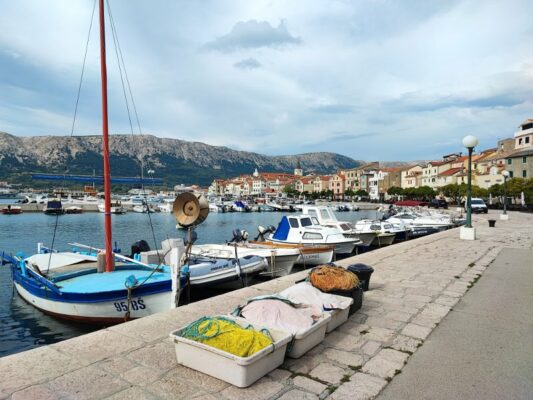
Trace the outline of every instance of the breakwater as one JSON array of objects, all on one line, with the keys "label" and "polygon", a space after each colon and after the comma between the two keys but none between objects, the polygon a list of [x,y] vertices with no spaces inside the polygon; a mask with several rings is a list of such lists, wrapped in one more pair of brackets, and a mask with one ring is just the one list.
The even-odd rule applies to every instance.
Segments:
[{"label": "breakwater", "polygon": [[246,389],[238,389],[226,383],[178,365],[173,344],[168,337],[168,333],[202,316],[229,312],[250,297],[278,292],[306,276],[306,271],[221,295],[159,314],[105,329],[72,339],[0,359],[0,395],[9,398],[141,398],[194,398],[222,399],[251,398],[258,399],[373,398],[391,381],[436,326],[477,280],[504,247],[531,248],[533,241],[533,215],[511,213],[509,221],[498,221],[495,228],[488,228],[487,218],[497,218],[497,213],[491,211],[488,215],[474,216],[474,223],[478,230],[478,241],[460,241],[458,229],[454,229],[342,260],[341,265],[359,262],[370,264],[375,268],[370,291],[366,292],[363,307],[342,326],[326,336],[324,342],[299,359],[286,361],[282,366]]}]

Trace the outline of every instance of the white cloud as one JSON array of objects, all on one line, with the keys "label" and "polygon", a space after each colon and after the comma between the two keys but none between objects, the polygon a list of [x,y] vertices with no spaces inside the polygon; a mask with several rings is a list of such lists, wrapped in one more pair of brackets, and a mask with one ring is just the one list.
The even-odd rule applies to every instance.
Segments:
[{"label": "white cloud", "polygon": [[[482,147],[492,147],[497,138],[511,136],[517,124],[531,115],[533,84],[533,57],[529,48],[533,38],[528,17],[533,11],[533,3],[525,0],[441,2],[411,1],[407,2],[299,0],[177,2],[133,0],[111,4],[143,128],[143,132],[274,154],[329,150],[364,159],[425,159],[460,150],[460,140],[467,132],[479,135]],[[37,0],[22,0],[18,2],[4,2],[0,19],[0,86],[4,95],[0,100],[0,129],[17,134],[68,134],[90,15],[93,2],[74,3],[60,0],[45,4]],[[92,40],[81,101],[79,133],[93,133],[99,130],[98,50],[96,40]],[[108,38],[108,54],[111,126],[112,132],[129,132],[111,42]],[[32,112],[31,121],[24,118],[25,109],[48,110],[54,117]]]}]

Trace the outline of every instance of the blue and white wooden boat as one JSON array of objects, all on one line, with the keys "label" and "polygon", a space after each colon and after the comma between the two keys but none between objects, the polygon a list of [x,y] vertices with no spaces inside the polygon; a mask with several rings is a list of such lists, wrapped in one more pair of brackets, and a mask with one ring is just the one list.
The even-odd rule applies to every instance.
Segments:
[{"label": "blue and white wooden boat", "polygon": [[346,237],[338,228],[329,226],[321,226],[317,220],[308,215],[304,214],[305,215],[283,216],[274,233],[266,238],[275,243],[302,244],[307,246],[316,245],[333,245],[336,254],[347,255],[351,254],[356,246],[362,243],[360,239]]}]

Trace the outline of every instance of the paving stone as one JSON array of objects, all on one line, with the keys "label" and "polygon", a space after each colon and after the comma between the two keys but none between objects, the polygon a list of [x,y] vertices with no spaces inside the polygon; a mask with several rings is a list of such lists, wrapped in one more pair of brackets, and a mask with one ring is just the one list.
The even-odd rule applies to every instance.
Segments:
[{"label": "paving stone", "polygon": [[338,362],[347,366],[351,366],[356,367],[362,365],[364,360],[361,355],[339,350],[333,349],[327,349],[324,351],[324,355],[331,360]]},{"label": "paving stone", "polygon": [[443,295],[439,297],[435,300],[436,305],[437,304],[444,305],[449,307],[453,307],[459,300],[459,298],[455,297],[447,296]]},{"label": "paving stone", "polygon": [[279,382],[283,382],[288,380],[293,374],[293,373],[287,370],[282,369],[278,368],[270,372],[267,376],[274,381]]},{"label": "paving stone", "polygon": [[376,327],[371,327],[368,331],[363,337],[364,340],[370,340],[384,343],[387,342],[395,336],[395,332],[392,330],[384,328]]},{"label": "paving stone", "polygon": [[423,341],[408,336],[400,335],[393,340],[391,347],[397,350],[402,351],[406,351],[412,353],[416,351],[422,342]]},{"label": "paving stone", "polygon": [[230,386],[221,392],[222,396],[234,400],[256,400],[267,399],[279,393],[284,387],[281,383],[275,382],[268,378],[262,378],[251,386],[247,388],[238,388],[234,386]]},{"label": "paving stone", "polygon": [[384,315],[384,318],[391,320],[399,321],[402,322],[406,322],[410,320],[408,319],[411,319],[413,315],[412,313],[408,313],[397,311],[393,311]]},{"label": "paving stone", "polygon": [[97,399],[104,398],[128,388],[131,385],[127,382],[114,376],[108,372],[96,366],[87,366],[57,378],[48,383],[48,387],[62,398],[81,400],[88,399]]},{"label": "paving stone", "polygon": [[50,346],[40,348],[33,349],[20,354],[13,355],[0,358],[0,396],[6,396],[16,391],[54,378],[79,368],[85,364],[74,358],[59,352]]},{"label": "paving stone", "polygon": [[338,331],[333,331],[327,335],[323,342],[324,345],[328,347],[333,347],[338,349],[350,351],[360,348],[361,343],[362,339],[361,336],[355,336]]},{"label": "paving stone", "polygon": [[347,371],[334,365],[330,363],[325,362],[320,364],[308,373],[311,376],[319,379],[322,381],[327,382],[332,384],[339,383],[343,377],[347,374]]},{"label": "paving stone", "polygon": [[425,340],[428,337],[432,330],[431,328],[426,327],[410,323],[403,329],[401,333],[404,335],[413,337],[413,338]]},{"label": "paving stone", "polygon": [[400,321],[395,320],[391,319],[387,319],[386,317],[371,317],[366,320],[367,324],[371,327],[377,327],[389,329],[394,331],[398,329],[404,325],[405,324]]},{"label": "paving stone", "polygon": [[390,349],[383,349],[363,366],[362,371],[367,373],[385,378],[391,378],[397,373],[395,372],[402,369],[405,362],[409,356],[405,353]]},{"label": "paving stone", "polygon": [[138,364],[132,360],[121,357],[115,357],[108,360],[101,361],[98,365],[101,368],[115,375],[119,375],[125,372],[138,366]]},{"label": "paving stone", "polygon": [[84,360],[90,363],[108,358],[111,356],[129,351],[136,348],[140,348],[144,343],[143,341],[105,329],[67,340],[51,346],[56,349],[79,360]]},{"label": "paving stone", "polygon": [[121,378],[135,385],[142,385],[150,383],[156,380],[164,374],[162,372],[154,369],[142,366],[138,366],[133,368],[126,371],[120,375],[120,379]]},{"label": "paving stone", "polygon": [[360,347],[364,354],[371,356],[372,356],[382,347],[382,343],[374,341],[367,341],[364,346]]},{"label": "paving stone", "polygon": [[387,381],[381,378],[362,373],[356,373],[351,377],[350,381],[345,383],[329,396],[328,399],[337,400],[344,400],[348,399],[353,400],[367,400],[375,398],[386,385]]},{"label": "paving stone", "polygon": [[60,398],[58,394],[51,390],[47,386],[41,385],[36,385],[19,391],[14,393],[11,397],[12,400],[26,400],[30,399],[49,400],[59,400]]},{"label": "paving stone", "polygon": [[177,366],[177,361],[174,347],[172,343],[165,342],[161,342],[156,344],[146,346],[130,353],[125,357],[131,360],[142,365],[165,372]]},{"label": "paving stone", "polygon": [[132,386],[132,387],[117,393],[111,396],[106,398],[106,400],[157,400],[157,397],[141,388],[137,386]]},{"label": "paving stone", "polygon": [[280,398],[279,396],[278,400],[317,400],[320,398],[319,397],[313,394],[299,390],[295,389],[294,389],[284,393]]},{"label": "paving stone", "polygon": [[[168,373],[160,379],[145,386],[145,390],[150,393],[161,399],[169,400],[178,399],[189,399],[196,395],[199,391],[198,387],[192,384],[172,373]],[[203,390],[202,393],[206,393]]]},{"label": "paving stone", "polygon": [[286,358],[282,368],[287,369],[295,373],[307,374],[321,362],[321,357],[314,357],[306,355],[298,359],[294,359]]},{"label": "paving stone", "polygon": [[321,383],[315,380],[302,376],[296,376],[293,380],[293,384],[317,395],[323,392],[327,387],[327,385]]},{"label": "paving stone", "polygon": [[229,386],[230,384],[226,382],[211,376],[195,370],[190,368],[185,367],[180,365],[175,369],[170,372],[170,374],[176,374],[176,376],[203,389],[208,392],[213,393],[219,392]]}]

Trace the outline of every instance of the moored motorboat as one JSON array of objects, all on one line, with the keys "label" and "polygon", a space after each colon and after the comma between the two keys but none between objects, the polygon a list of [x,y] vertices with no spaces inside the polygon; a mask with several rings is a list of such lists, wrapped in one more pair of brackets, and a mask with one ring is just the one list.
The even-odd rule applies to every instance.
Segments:
[{"label": "moored motorboat", "polygon": [[392,232],[393,226],[389,223],[385,223],[385,224],[380,221],[376,221],[365,219],[356,222],[355,226],[357,231],[362,233],[369,232],[374,232],[376,235],[372,244],[374,246],[386,246],[391,245],[394,241],[396,235]]},{"label": "moored motorboat", "polygon": [[[124,214],[127,212],[126,208],[122,205],[121,201],[114,201],[116,202],[111,202],[110,209],[110,213],[113,214]],[[99,205],[98,203],[98,208],[99,212],[104,213],[105,213],[105,205],[100,203]]]},{"label": "moored motorboat", "polygon": [[284,216],[273,234],[267,236],[266,238],[272,242],[281,243],[312,245],[333,245],[336,254],[345,255],[351,254],[356,246],[361,244],[361,240],[354,238],[346,238],[338,228],[321,226],[313,221],[309,215],[304,214],[289,217]]},{"label": "moored motorboat", "polygon": [[12,205],[8,204],[2,208],[2,214],[7,215],[14,215],[21,214],[22,212],[22,208],[19,206]]},{"label": "moored motorboat", "polygon": [[53,200],[48,200],[46,205],[43,209],[43,212],[48,215],[61,215],[65,213],[65,211],[63,207],[60,199],[55,199]]},{"label": "moored motorboat", "polygon": [[269,241],[250,241],[249,244],[257,244],[267,248],[284,249],[297,249],[300,255],[295,264],[306,266],[314,266],[328,263],[333,260],[334,252],[334,246],[324,245],[310,245],[296,244],[280,243]]},{"label": "moored motorboat", "polygon": [[68,214],[80,214],[84,211],[82,207],[74,206],[70,206],[65,208],[65,213]]},{"label": "moored motorboat", "polygon": [[268,265],[263,274],[275,277],[284,276],[291,273],[294,265],[300,256],[299,249],[273,248],[259,244],[253,244],[246,242],[239,242],[227,245],[213,244],[194,245],[191,249],[191,254],[201,256],[205,256],[218,259],[223,259],[232,260],[236,258],[251,255],[259,256],[266,260]]}]

